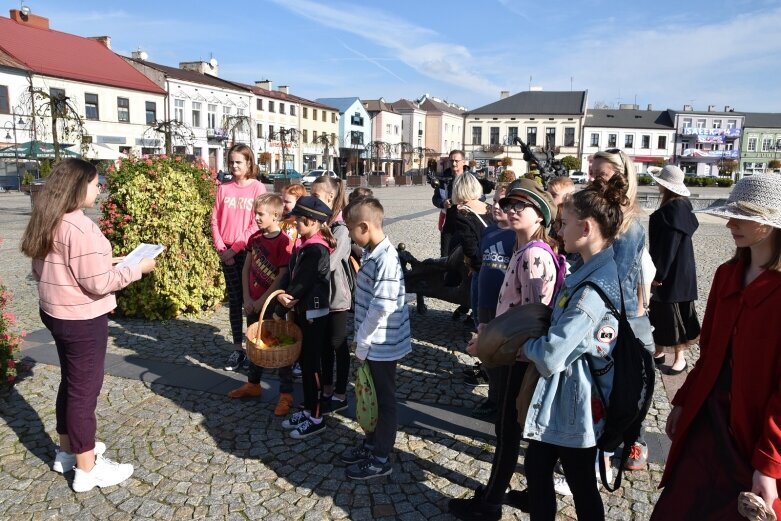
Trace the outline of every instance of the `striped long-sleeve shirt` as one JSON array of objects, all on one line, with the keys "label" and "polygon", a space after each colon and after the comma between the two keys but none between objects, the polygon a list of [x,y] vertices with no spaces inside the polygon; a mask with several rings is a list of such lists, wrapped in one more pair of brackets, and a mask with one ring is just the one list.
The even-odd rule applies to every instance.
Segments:
[{"label": "striped long-sleeve shirt", "polygon": [[110,243],[103,235],[95,223],[79,210],[64,215],[54,237],[54,249],[43,259],[33,259],[32,264],[33,273],[38,282],[40,308],[50,316],[65,320],[84,320],[97,317],[113,310],[117,306],[114,292],[141,278],[140,266],[117,268],[112,266],[112,252]]},{"label": "striped long-sleeve shirt", "polygon": [[[400,359],[411,351],[411,338],[409,314],[405,301],[405,287],[402,269],[397,252],[386,237],[370,252],[366,251],[357,277],[355,295],[355,339],[358,344],[369,344],[368,359],[376,361],[391,361]],[[378,314],[379,318],[377,325],[372,331],[366,331],[362,326],[370,311]]]}]

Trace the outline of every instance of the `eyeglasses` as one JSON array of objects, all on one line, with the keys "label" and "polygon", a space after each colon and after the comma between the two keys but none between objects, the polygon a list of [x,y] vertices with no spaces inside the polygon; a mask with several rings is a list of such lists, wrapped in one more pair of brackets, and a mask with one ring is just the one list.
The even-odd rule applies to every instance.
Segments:
[{"label": "eyeglasses", "polygon": [[504,203],[500,203],[500,207],[503,212],[508,213],[511,209],[516,213],[520,213],[526,208],[534,208],[535,206],[531,203],[525,201],[519,200],[513,200],[509,201],[505,201]]},{"label": "eyeglasses", "polygon": [[452,159],[451,157],[450,162],[453,163],[457,163],[465,161],[462,159]]}]

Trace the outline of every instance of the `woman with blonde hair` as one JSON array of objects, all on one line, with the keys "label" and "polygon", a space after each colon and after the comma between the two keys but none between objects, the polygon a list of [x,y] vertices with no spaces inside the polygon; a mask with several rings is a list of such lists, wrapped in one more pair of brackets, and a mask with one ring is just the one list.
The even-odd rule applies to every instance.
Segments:
[{"label": "woman with blonde hair", "polygon": [[[609,149],[594,154],[589,172],[589,178],[592,183],[596,178],[606,182],[615,176],[621,176],[625,198],[621,207],[623,219],[619,227],[617,236],[612,244],[615,262],[618,268],[619,279],[628,317],[640,317],[646,314],[642,274],[642,261],[646,238],[645,230],[637,219],[641,212],[636,202],[637,186],[637,174],[633,161],[620,149]],[[624,468],[628,470],[641,470],[647,466],[648,450],[641,431],[641,439],[632,446]],[[653,349],[653,339],[651,333],[650,322],[647,318],[632,322],[633,326],[643,325],[641,332],[637,327],[634,331],[649,348]]]},{"label": "woman with blonde hair", "polygon": [[95,441],[97,400],[102,387],[108,338],[108,315],[116,306],[115,293],[155,268],[155,260],[146,258],[136,265],[119,267],[115,265],[122,259],[112,258],[112,247],[95,223],[83,213],[84,209],[93,207],[100,190],[97,170],[93,165],[80,159],[64,159],[55,166],[35,205],[21,244],[21,251],[32,260],[32,273],[38,284],[40,315],[42,321],[54,338],[60,363],[61,379],[56,401],[56,427],[60,444],[53,465],[55,472],[66,473],[76,467],[72,485],[75,492],[84,492],[97,487],[113,486],[129,478],[133,472],[133,465],[116,463],[104,457],[105,444]]}]

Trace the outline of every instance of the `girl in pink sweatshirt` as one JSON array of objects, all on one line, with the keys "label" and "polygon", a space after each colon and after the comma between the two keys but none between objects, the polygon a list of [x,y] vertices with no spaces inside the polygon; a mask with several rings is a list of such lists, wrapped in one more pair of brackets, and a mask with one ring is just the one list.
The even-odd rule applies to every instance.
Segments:
[{"label": "girl in pink sweatshirt", "polygon": [[233,340],[233,350],[229,356],[225,366],[225,370],[238,370],[246,358],[242,348],[243,340],[243,304],[242,271],[245,260],[247,243],[250,236],[258,230],[253,211],[253,203],[256,197],[266,192],[265,186],[256,179],[257,169],[253,152],[246,144],[236,144],[228,151],[229,167],[233,177],[231,182],[219,186],[217,192],[211,220],[213,243],[220,257],[221,265],[225,278],[229,301],[229,316]]},{"label": "girl in pink sweatshirt", "polygon": [[111,245],[91,219],[84,215],[82,209],[92,207],[99,192],[97,171],[93,165],[80,159],[66,159],[59,162],[52,172],[35,205],[21,244],[21,251],[32,259],[32,272],[38,283],[41,320],[53,335],[61,366],[61,382],[56,401],[56,427],[60,444],[52,468],[62,474],[76,468],[72,488],[77,492],[115,485],[133,475],[133,465],[119,464],[103,457],[106,445],[95,441],[96,425],[95,409],[102,384],[108,336],[108,313],[116,307],[115,292],[154,269],[154,259],[144,259],[137,265],[119,268],[114,265],[121,259],[113,259]]}]

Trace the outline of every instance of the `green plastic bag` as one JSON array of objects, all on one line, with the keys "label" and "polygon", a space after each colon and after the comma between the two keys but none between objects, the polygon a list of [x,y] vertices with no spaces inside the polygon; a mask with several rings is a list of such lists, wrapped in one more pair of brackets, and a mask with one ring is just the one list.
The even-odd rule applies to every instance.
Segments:
[{"label": "green plastic bag", "polygon": [[378,407],[376,391],[370,368],[368,363],[365,362],[360,364],[357,370],[355,386],[356,410],[356,415],[358,423],[367,434],[374,432],[377,424],[378,412]]}]

